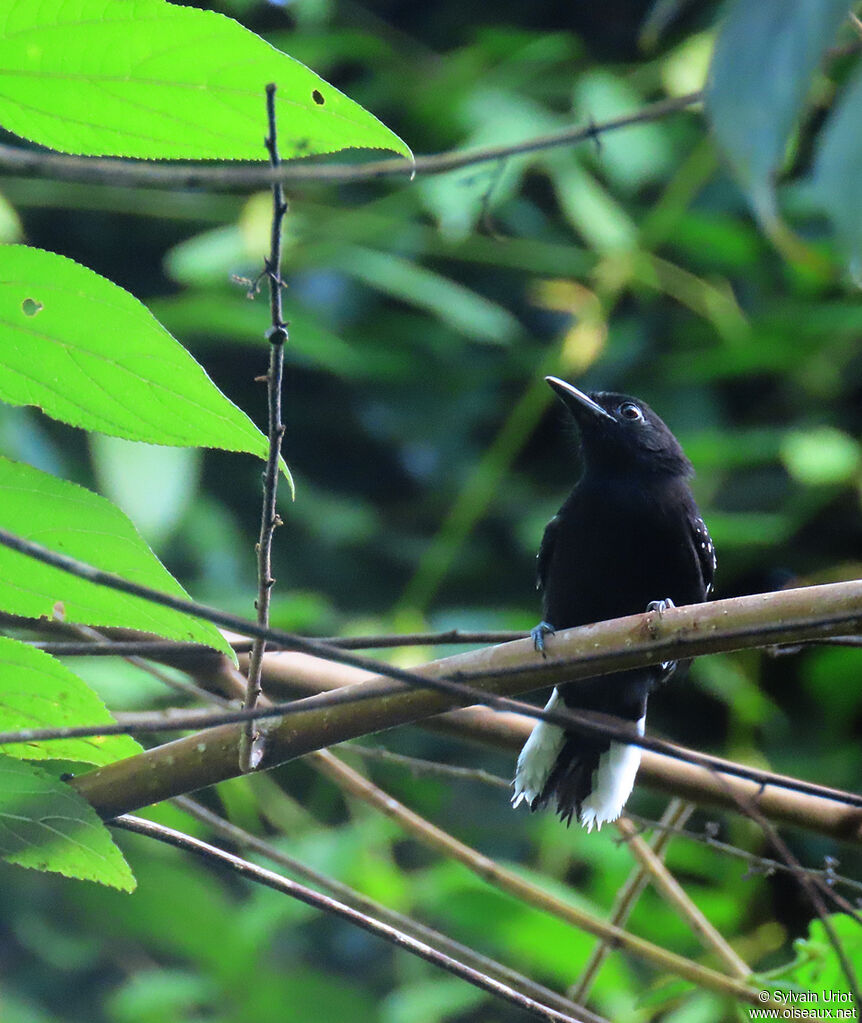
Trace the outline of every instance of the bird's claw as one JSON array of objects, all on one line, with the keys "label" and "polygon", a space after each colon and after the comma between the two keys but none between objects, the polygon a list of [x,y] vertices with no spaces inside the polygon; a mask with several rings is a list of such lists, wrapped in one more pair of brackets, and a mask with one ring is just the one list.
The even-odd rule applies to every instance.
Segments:
[{"label": "bird's claw", "polygon": [[[666,599],[650,601],[647,606],[646,611],[656,613],[660,616],[667,610],[675,608],[675,604],[671,598],[664,598]],[[662,671],[666,673],[668,677],[676,667],[676,661],[673,660],[669,661],[663,661],[660,666]]]},{"label": "bird's claw", "polygon": [[543,657],[547,656],[545,645],[545,636],[554,634],[556,630],[549,622],[543,620],[531,630],[530,634],[533,641],[535,650],[540,653]]}]

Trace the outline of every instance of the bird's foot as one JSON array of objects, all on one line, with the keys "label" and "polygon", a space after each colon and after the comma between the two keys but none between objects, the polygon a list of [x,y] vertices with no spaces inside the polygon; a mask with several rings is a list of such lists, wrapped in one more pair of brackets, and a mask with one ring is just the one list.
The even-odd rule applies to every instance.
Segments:
[{"label": "bird's foot", "polygon": [[531,630],[530,634],[533,641],[535,650],[540,653],[543,657],[547,656],[545,645],[545,636],[555,634],[555,627],[548,622],[543,620]]},{"label": "bird's foot", "polygon": [[[664,601],[650,601],[646,608],[647,612],[654,611],[656,615],[660,617],[676,606],[670,597],[666,596]],[[673,672],[677,665],[676,661],[662,661],[662,669],[665,673],[665,677],[669,678]]]}]

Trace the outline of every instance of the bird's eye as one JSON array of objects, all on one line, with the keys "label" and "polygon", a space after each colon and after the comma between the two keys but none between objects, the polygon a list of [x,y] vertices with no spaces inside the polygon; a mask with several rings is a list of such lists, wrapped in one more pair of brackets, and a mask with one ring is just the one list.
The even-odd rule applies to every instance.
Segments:
[{"label": "bird's eye", "polygon": [[623,418],[631,421],[642,420],[643,415],[639,407],[634,402],[624,402],[619,406],[618,413]]}]

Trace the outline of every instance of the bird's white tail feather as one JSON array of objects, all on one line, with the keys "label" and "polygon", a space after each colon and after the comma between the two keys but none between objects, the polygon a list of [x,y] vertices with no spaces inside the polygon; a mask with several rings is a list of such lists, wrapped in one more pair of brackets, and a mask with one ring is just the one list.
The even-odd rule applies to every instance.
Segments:
[{"label": "bird's white tail feather", "polygon": [[[514,782],[514,792],[511,803],[515,808],[524,800],[530,807],[542,792],[549,775],[565,742],[565,734],[563,728],[543,721],[538,721],[519,755]],[[558,703],[560,698],[556,687],[545,707],[545,711],[552,711]]]},{"label": "bird's white tail feather", "polygon": [[[581,805],[580,822],[590,832],[594,824],[599,830],[602,824],[617,819],[633,789],[635,778],[641,759],[641,747],[612,742],[608,750],[601,754],[598,766],[593,776],[593,789]],[[637,723],[638,733],[643,736],[645,729],[645,715]]]}]

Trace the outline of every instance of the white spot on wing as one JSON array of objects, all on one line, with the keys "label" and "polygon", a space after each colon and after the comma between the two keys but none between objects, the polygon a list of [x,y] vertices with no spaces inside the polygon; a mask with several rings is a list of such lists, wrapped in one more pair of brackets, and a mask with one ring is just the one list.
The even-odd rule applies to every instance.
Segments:
[{"label": "white spot on wing", "polygon": [[[561,727],[538,720],[519,755],[514,782],[513,807],[518,807],[523,800],[530,806],[540,795],[565,741],[565,733]],[[555,687],[545,707],[547,711],[553,710],[561,699]]]}]

